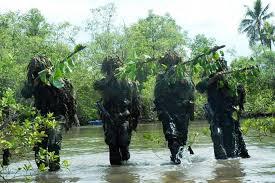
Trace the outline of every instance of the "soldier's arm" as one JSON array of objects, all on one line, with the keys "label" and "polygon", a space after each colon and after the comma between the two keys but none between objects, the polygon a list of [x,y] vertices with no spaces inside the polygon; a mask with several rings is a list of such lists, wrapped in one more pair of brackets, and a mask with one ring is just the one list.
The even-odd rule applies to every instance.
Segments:
[{"label": "soldier's arm", "polygon": [[200,93],[204,93],[207,90],[208,86],[209,86],[218,81],[219,79],[220,81],[223,77],[224,72],[220,71],[222,72],[219,72],[215,74],[212,76],[204,78],[196,85],[196,90],[200,92]]},{"label": "soldier's arm", "polygon": [[[76,110],[77,106],[77,104],[75,96],[76,95],[74,91],[74,89],[71,83],[67,80],[65,80],[65,84],[67,92],[68,92],[67,97],[68,95],[68,100],[71,100],[70,101],[70,104],[68,106],[69,110],[69,114],[70,118],[75,126],[80,126],[80,124],[77,114]],[[68,102],[69,102],[69,101],[66,101]]]},{"label": "soldier's arm", "polygon": [[154,91],[155,100],[154,98],[155,109],[156,111],[160,111],[164,109],[163,108],[164,101],[163,101],[165,97],[164,95],[167,91],[166,92],[165,82],[163,82],[164,76],[163,74],[159,74],[156,79],[156,83]]},{"label": "soldier's arm", "polygon": [[134,83],[133,85],[132,92],[133,90],[132,95],[131,111],[131,115],[133,122],[133,129],[135,130],[137,126],[138,122],[141,112],[141,105],[139,93],[138,94],[138,89],[136,83]]},{"label": "soldier's arm", "polygon": [[100,90],[100,91],[104,90],[105,84],[105,79],[100,79],[102,80],[98,80],[94,82],[93,88],[96,90]]},{"label": "soldier's arm", "polygon": [[207,90],[208,86],[209,78],[205,78],[201,80],[196,86],[197,87],[195,87],[198,92],[203,93]]},{"label": "soldier's arm", "polygon": [[223,76],[224,72],[220,71],[222,72],[219,72],[209,78],[208,82],[208,86],[211,85],[215,82],[223,78]]},{"label": "soldier's arm", "polygon": [[31,98],[33,95],[33,86],[27,82],[25,82],[23,87],[21,91],[21,95],[26,99]]},{"label": "soldier's arm", "polygon": [[244,103],[246,102],[245,99],[246,94],[244,86],[240,84],[240,85],[237,86],[237,106],[238,104],[241,110],[244,110]]}]

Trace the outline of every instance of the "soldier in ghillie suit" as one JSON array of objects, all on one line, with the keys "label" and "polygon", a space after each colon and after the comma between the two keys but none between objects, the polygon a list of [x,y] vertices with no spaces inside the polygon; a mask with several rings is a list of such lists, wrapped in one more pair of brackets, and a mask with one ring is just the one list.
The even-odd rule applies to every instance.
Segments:
[{"label": "soldier in ghillie suit", "polygon": [[[49,171],[55,171],[60,169],[60,161],[59,152],[61,148],[61,142],[62,138],[61,131],[64,125],[66,131],[74,125],[79,126],[79,122],[78,118],[76,114],[76,102],[73,95],[73,88],[69,81],[65,79],[63,81],[65,86],[59,89],[55,87],[50,84],[46,84],[42,82],[39,76],[39,72],[43,70],[52,66],[52,65],[49,59],[43,56],[39,56],[32,58],[28,66],[27,80],[24,87],[21,92],[21,93],[24,98],[29,98],[34,97],[34,106],[40,111],[41,115],[45,116],[49,113],[53,113],[53,114],[57,121],[64,122],[63,125],[59,125],[59,129],[49,128],[42,125],[40,131],[45,131],[46,137],[44,137],[40,143],[37,143],[33,149],[35,152],[35,157],[38,168],[42,163],[47,166],[49,165]],[[40,158],[40,153],[43,149],[53,153],[58,156],[52,161],[50,157],[49,163],[47,159]]]},{"label": "soldier in ghillie suit", "polygon": [[216,72],[212,74],[208,77],[203,78],[202,81],[197,84],[196,88],[199,92],[203,93],[207,93],[208,103],[204,107],[205,112],[208,120],[210,124],[211,137],[213,142],[215,158],[218,159],[224,159],[237,157],[248,158],[250,157],[247,150],[240,128],[239,118],[233,119],[233,113],[237,114],[241,110],[243,110],[243,105],[245,101],[245,92],[244,88],[240,84],[237,89],[232,90],[229,85],[223,73],[227,70],[226,61],[221,57],[219,67]]},{"label": "soldier in ghillie suit", "polygon": [[94,85],[95,90],[98,90],[102,96],[102,102],[97,102],[98,107],[101,118],[103,121],[103,126],[105,137],[105,141],[109,148],[109,159],[111,165],[120,165],[122,161],[126,161],[130,158],[129,147],[130,142],[132,130],[135,130],[137,126],[139,115],[140,117],[140,104],[139,97],[136,84],[134,82],[130,82],[124,79],[120,79],[115,75],[116,71],[122,64],[122,63],[119,57],[108,57],[103,60],[102,66],[102,71],[106,76],[102,79],[95,82]]},{"label": "soldier in ghillie suit", "polygon": [[162,122],[163,128],[163,132],[167,141],[168,141],[168,146],[171,152],[171,161],[175,164],[180,164],[181,162],[177,155],[180,147],[186,145],[188,135],[188,131],[189,121],[194,119],[194,87],[191,78],[186,77],[180,78],[175,76],[175,67],[180,61],[181,63],[181,58],[174,52],[170,51],[165,54],[165,56],[160,59],[160,64],[166,65],[167,67],[164,73],[161,73],[157,76],[155,89],[154,93],[155,95],[155,99],[154,101],[159,120]]}]

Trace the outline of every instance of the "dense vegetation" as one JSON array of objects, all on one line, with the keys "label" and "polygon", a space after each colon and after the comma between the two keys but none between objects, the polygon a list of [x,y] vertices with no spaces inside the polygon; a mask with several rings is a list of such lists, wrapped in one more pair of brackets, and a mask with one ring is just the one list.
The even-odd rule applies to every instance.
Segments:
[{"label": "dense vegetation", "polygon": [[[114,24],[115,20],[115,8],[114,4],[106,4],[108,5],[91,10],[91,16],[87,21],[85,29],[91,36],[90,41],[86,43],[87,47],[85,51],[75,58],[75,65],[72,73],[66,75],[73,83],[77,97],[78,107],[78,112],[84,125],[90,119],[97,118],[97,114],[94,104],[98,97],[92,87],[93,82],[101,76],[100,71],[100,63],[106,55],[116,54],[122,57],[128,68],[121,68],[121,73],[129,77],[138,81],[144,104],[144,118],[152,117],[153,85],[154,87],[155,77],[159,70],[159,66],[157,61],[167,50],[172,49],[177,51],[182,56],[184,61],[186,61],[204,52],[206,48],[215,46],[215,38],[208,38],[201,33],[193,38],[188,37],[186,32],[176,22],[169,14],[162,16],[157,15],[149,10],[148,16],[129,26],[119,26]],[[1,32],[0,59],[0,78],[1,82],[0,91],[1,96],[8,87],[15,91],[17,99],[20,100],[20,92],[25,76],[27,63],[34,55],[41,54],[48,56],[53,62],[57,62],[63,59],[76,44],[74,37],[80,29],[67,23],[53,24],[48,23],[44,16],[36,9],[32,9],[23,15],[19,12],[13,12],[5,13],[0,15]],[[238,58],[228,61],[232,69],[244,67],[251,65],[260,65],[260,71],[256,77],[245,78],[235,74],[235,82],[244,83],[248,92],[247,96],[246,110],[249,115],[270,113],[274,113],[274,64],[275,52],[271,50],[274,43],[274,26],[266,20],[273,15],[269,11],[268,6],[263,8],[261,4],[257,1],[253,10],[248,8],[246,18],[241,21],[240,28],[241,32],[247,32],[253,51],[253,55]],[[199,80],[203,68],[194,64],[189,64],[185,72],[193,76],[195,83]],[[197,104],[196,117],[201,119],[202,115],[201,106],[205,100],[203,96],[197,95]],[[252,22],[253,18],[257,19],[258,23]],[[267,35],[267,29],[271,29]],[[230,78],[234,79],[233,74]]]},{"label": "dense vegetation", "polygon": [[[73,70],[68,66],[66,76],[72,81],[76,95],[78,106],[78,114],[82,124],[86,124],[88,120],[97,118],[97,111],[94,104],[100,98],[93,88],[93,82],[101,77],[100,67],[103,59],[108,55],[115,54],[121,57],[126,65],[120,69],[119,76],[139,81],[139,89],[142,97],[143,109],[143,117],[150,120],[155,117],[153,109],[153,93],[156,75],[163,67],[156,61],[168,50],[174,50],[178,52],[185,62],[202,53],[207,53],[199,62],[179,66],[179,76],[187,75],[192,76],[195,83],[199,81],[203,71],[208,68],[208,63],[214,62],[225,53],[221,52],[208,53],[208,49],[216,45],[214,38],[209,38],[202,34],[197,35],[193,38],[188,37],[187,32],[168,14],[161,16],[149,11],[147,17],[139,19],[136,23],[129,26],[115,24],[116,12],[114,4],[106,4],[108,5],[91,10],[91,15],[87,20],[85,28],[76,27],[66,22],[58,24],[52,24],[48,22],[38,9],[32,9],[25,13],[17,12],[0,13],[0,94],[1,100],[0,107],[0,125],[3,126],[2,113],[6,100],[11,101],[9,105],[15,106],[24,104],[24,109],[31,105],[32,101],[22,99],[20,93],[24,81],[26,77],[26,67],[31,58],[36,55],[45,55],[57,64],[64,59],[77,44],[75,38],[79,31],[87,31],[90,35],[90,40],[85,43],[86,49],[74,57]],[[257,72],[246,71],[242,73],[237,72],[227,75],[233,85],[240,83],[244,84],[247,91],[246,109],[245,116],[253,116],[274,115],[275,109],[275,53],[274,49],[275,37],[275,26],[268,19],[274,15],[269,10],[269,6],[263,7],[260,0],[256,0],[253,8],[247,8],[247,13],[240,25],[240,32],[247,33],[253,54],[246,57],[237,57],[228,61],[231,69],[237,69],[253,65],[259,66]],[[202,106],[205,102],[206,97],[196,93],[196,118],[203,118]],[[0,148],[11,147],[16,145],[5,140],[4,132],[1,128],[0,141]],[[19,120],[17,124],[24,124],[24,126],[17,125],[17,129],[14,133],[23,128],[29,129],[29,123]],[[272,117],[269,123],[265,123],[274,129],[274,121]],[[253,127],[248,121],[246,127]],[[40,134],[35,134],[32,138],[36,138]],[[29,145],[33,145],[33,139]],[[47,119],[41,121],[47,122]]]}]

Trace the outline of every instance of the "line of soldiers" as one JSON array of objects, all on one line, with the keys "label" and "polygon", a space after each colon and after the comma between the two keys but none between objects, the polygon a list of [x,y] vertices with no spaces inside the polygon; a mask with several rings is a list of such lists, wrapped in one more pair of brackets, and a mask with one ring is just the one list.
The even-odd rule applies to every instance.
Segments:
[{"label": "line of soldiers", "polygon": [[[171,80],[171,77],[176,73],[175,66],[182,61],[176,52],[169,51],[159,60],[160,64],[166,65],[166,70],[162,73],[158,74],[154,93],[155,97],[154,103],[159,120],[162,122],[164,135],[171,153],[171,161],[175,164],[181,164],[179,153],[181,147],[186,145],[188,131],[189,121],[194,119],[194,94],[195,88],[202,93],[207,93],[208,102],[204,107],[207,118],[210,124],[211,136],[214,147],[214,152],[216,159],[224,159],[236,157],[249,158],[249,156],[241,133],[239,120],[232,117],[233,113],[243,110],[243,105],[245,101],[245,89],[240,85],[235,91],[231,91],[225,78],[220,71],[226,70],[226,64],[220,67],[214,75],[206,76],[195,87],[190,77],[185,77]],[[116,74],[118,68],[122,66],[122,62],[119,57],[106,57],[102,64],[102,71],[105,75],[104,78],[94,83],[94,88],[99,91],[103,100],[97,103],[100,115],[103,122],[103,126],[106,144],[109,146],[109,159],[111,165],[121,165],[123,161],[127,161],[130,157],[129,148],[132,133],[137,127],[141,109],[139,93],[135,82],[131,82],[125,79],[118,78]],[[38,77],[38,73],[46,68],[51,66],[51,62],[45,57],[39,56],[32,59],[28,67],[27,81],[21,93],[26,99],[34,96],[35,106],[44,116],[51,111],[58,120],[62,119],[65,120],[65,128],[68,129],[74,125],[80,125],[76,113],[76,104],[73,93],[73,86],[66,80],[64,80],[65,86],[59,90],[53,86],[44,84]],[[62,138],[60,130],[41,127],[41,130],[45,131],[47,135],[43,140],[34,147],[36,162],[39,167],[43,163],[49,166],[49,171],[55,171],[60,169],[60,161],[59,154]],[[38,156],[42,148],[55,153],[59,157],[53,161],[42,159]]]},{"label": "line of soldiers", "polygon": [[[107,76],[99,81],[95,82],[94,88],[100,91],[102,96],[103,104],[98,108],[104,125],[105,139],[106,144],[109,145],[110,155],[110,165],[119,165],[125,160],[130,159],[129,146],[131,138],[131,132],[136,129],[139,116],[140,116],[140,106],[139,97],[136,84],[117,77],[116,72],[123,62],[117,57],[111,57],[104,60],[102,66],[102,70]],[[154,93],[155,97],[155,107],[159,120],[162,122],[165,138],[168,142],[168,146],[171,152],[171,161],[175,164],[180,164],[180,148],[186,145],[188,131],[189,121],[194,119],[194,95],[195,87],[190,77],[185,77],[171,80],[171,77],[176,73],[175,66],[182,61],[176,52],[171,51],[166,53],[164,57],[159,60],[160,64],[166,65],[166,70],[157,76],[155,89]],[[204,78],[196,85],[196,89],[202,93],[207,92],[208,103],[205,106],[205,112],[210,124],[211,135],[214,146],[214,150],[216,159],[224,159],[236,157],[248,158],[250,157],[247,151],[246,146],[241,133],[239,120],[232,117],[233,113],[243,110],[243,105],[245,101],[245,91],[242,85],[238,86],[237,90],[232,92],[224,76],[219,72],[226,69],[226,65],[221,63],[222,67],[217,70],[217,73]],[[193,153],[190,147],[189,152]]]}]

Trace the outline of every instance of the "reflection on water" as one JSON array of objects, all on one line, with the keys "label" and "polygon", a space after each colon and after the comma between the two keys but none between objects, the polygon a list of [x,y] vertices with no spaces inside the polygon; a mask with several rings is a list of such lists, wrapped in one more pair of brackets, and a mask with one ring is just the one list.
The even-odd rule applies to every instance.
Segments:
[{"label": "reflection on water", "polygon": [[169,183],[171,182],[176,183],[183,182],[184,180],[186,181],[184,177],[185,177],[185,174],[183,172],[179,171],[166,171],[168,172],[164,172],[164,173],[161,180],[162,180],[161,182],[165,183]]},{"label": "reflection on water", "polygon": [[62,179],[61,175],[55,172],[46,172],[48,173],[37,174],[34,179],[35,182],[42,183],[53,183],[70,182],[77,182],[81,179],[77,177],[63,178]]},{"label": "reflection on water", "polygon": [[[67,182],[99,182],[128,183],[144,182],[157,183],[161,182],[165,183],[196,182],[210,182],[214,183],[219,182],[231,182],[235,183],[242,182],[275,182],[275,153],[274,138],[269,140],[260,142],[250,138],[246,139],[248,148],[251,158],[249,159],[240,159],[220,160],[218,161],[214,159],[213,149],[210,137],[202,135],[198,137],[198,142],[192,147],[196,155],[191,155],[185,150],[181,165],[172,165],[170,162],[170,153],[163,142],[148,142],[143,136],[144,133],[152,133],[160,138],[164,138],[160,124],[151,124],[149,125],[141,125],[138,130],[133,136],[133,140],[131,146],[131,160],[122,166],[109,166],[108,149],[104,142],[102,128],[100,127],[83,127],[75,129],[64,135],[64,141],[62,149],[62,160],[68,160],[71,164],[69,170],[63,169],[57,172],[51,172],[39,173],[36,168],[34,161],[30,161],[35,169],[29,172],[34,182],[52,182],[56,183]],[[191,124],[190,128],[190,132],[198,131],[209,124],[202,122],[196,122]],[[13,182],[23,182],[26,174],[23,171],[16,174],[16,177],[9,181]],[[16,172],[16,167],[21,166],[26,162],[12,163],[10,167],[11,172]],[[15,173],[11,173],[7,178],[12,178]]]},{"label": "reflection on water", "polygon": [[131,183],[136,183],[140,182],[140,181],[139,177],[138,172],[135,167],[119,166],[115,166],[111,167],[111,166],[107,168],[106,169],[102,177],[102,181],[103,180],[107,182],[114,183],[120,183],[124,182]]},{"label": "reflection on water", "polygon": [[228,161],[221,160],[217,161],[214,171],[214,179],[212,179],[208,182],[214,183],[218,183],[224,181],[232,182],[233,183],[237,183],[242,182],[242,177],[246,176],[241,167],[240,160],[238,159],[233,159]]}]

